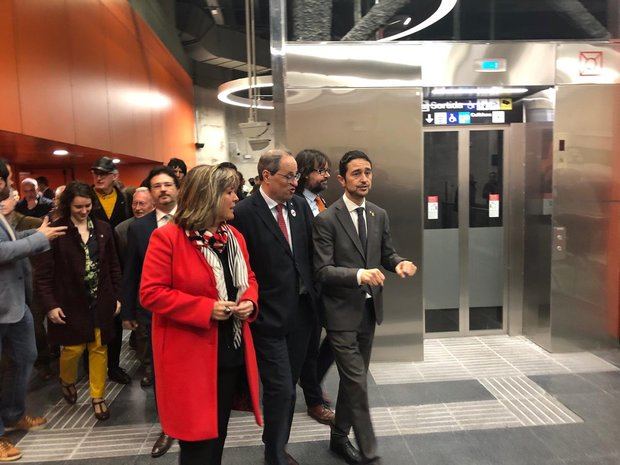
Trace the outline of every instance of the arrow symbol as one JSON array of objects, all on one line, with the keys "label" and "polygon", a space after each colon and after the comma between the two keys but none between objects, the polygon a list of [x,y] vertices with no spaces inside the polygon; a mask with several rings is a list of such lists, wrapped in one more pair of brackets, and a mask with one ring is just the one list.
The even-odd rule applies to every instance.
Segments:
[{"label": "arrow symbol", "polygon": [[433,122],[433,119],[431,115],[430,114],[425,118],[427,119],[425,119],[428,124],[429,122],[429,124]]}]

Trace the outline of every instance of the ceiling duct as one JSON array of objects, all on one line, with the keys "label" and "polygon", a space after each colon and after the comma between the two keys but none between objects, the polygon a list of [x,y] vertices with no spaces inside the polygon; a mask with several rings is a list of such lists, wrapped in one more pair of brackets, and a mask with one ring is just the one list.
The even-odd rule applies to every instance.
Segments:
[{"label": "ceiling duct", "polygon": [[[215,23],[206,3],[202,6],[194,2],[176,1],[176,7],[177,27],[181,33],[181,38],[187,54],[196,61],[225,68],[247,72],[246,33]],[[269,69],[270,65],[269,42],[264,39],[256,38],[256,70],[260,73]]]}]

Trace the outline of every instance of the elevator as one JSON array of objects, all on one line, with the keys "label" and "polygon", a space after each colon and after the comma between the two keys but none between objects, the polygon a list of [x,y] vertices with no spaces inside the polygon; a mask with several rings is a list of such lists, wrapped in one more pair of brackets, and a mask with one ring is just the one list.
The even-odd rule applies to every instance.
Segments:
[{"label": "elevator", "polygon": [[[386,319],[378,330],[373,358],[377,361],[422,360],[424,338],[492,334],[523,335],[550,351],[571,351],[618,345],[620,293],[620,53],[620,43],[588,43],[499,42],[489,43],[400,42],[396,43],[283,43],[280,55],[284,71],[283,102],[276,101],[276,121],[284,125],[285,145],[294,153],[304,148],[315,148],[329,155],[333,171],[346,150],[359,149],[368,153],[374,162],[374,185],[369,199],[388,210],[397,251],[419,265],[420,273],[409,282],[390,275],[384,290]],[[428,113],[428,96],[440,88],[449,109],[461,99],[480,97],[491,100],[512,94],[513,119],[498,114],[475,122],[483,113],[447,111],[440,115]],[[325,197],[331,202],[343,193],[333,178]]]}]

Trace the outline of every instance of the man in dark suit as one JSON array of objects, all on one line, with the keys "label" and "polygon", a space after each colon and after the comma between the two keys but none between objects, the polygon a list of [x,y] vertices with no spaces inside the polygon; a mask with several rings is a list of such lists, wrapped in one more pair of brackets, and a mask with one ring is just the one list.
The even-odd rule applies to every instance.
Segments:
[{"label": "man in dark suit", "polygon": [[[334,426],[331,434],[330,449],[349,463],[378,463],[377,444],[370,416],[367,386],[368,370],[376,324],[380,324],[383,319],[382,288],[385,277],[378,267],[397,273],[400,277],[413,276],[417,270],[414,264],[396,254],[392,244],[388,217],[386,211],[364,199],[372,186],[372,164],[368,156],[360,151],[349,151],[340,159],[338,180],[344,189],[344,196],[315,218],[313,231],[314,249],[314,266],[317,279],[321,286],[321,297],[324,308],[324,320],[328,339],[333,349],[340,377],[340,381]],[[352,426],[360,450],[355,449],[347,439]]]},{"label": "man in dark suit", "polygon": [[[127,233],[127,245],[126,256],[124,262],[121,298],[121,315],[124,329],[137,330],[137,346],[144,350],[140,357],[145,365],[145,374],[141,381],[142,388],[154,385],[154,375],[152,357],[151,334],[151,312],[141,307],[139,300],[139,288],[144,260],[151,235],[157,228],[166,225],[176,213],[179,181],[171,167],[159,166],[150,171],[145,183],[149,188],[155,209],[149,213],[137,219],[130,224]],[[151,456],[158,457],[165,454],[173,443],[173,439],[162,431],[152,449]]]},{"label": "man in dark suit", "polygon": [[289,437],[296,397],[296,386],[305,357],[309,338],[316,316],[316,296],[312,275],[312,251],[311,228],[312,215],[306,201],[294,195],[299,177],[295,160],[289,153],[282,150],[272,150],[261,156],[257,166],[261,184],[259,192],[237,204],[233,224],[241,231],[247,242],[251,265],[259,284],[259,315],[252,327],[263,391],[265,460],[268,465],[288,465],[298,463],[284,450]]},{"label": "man in dark suit", "polygon": [[[329,402],[324,394],[321,384],[327,372],[334,361],[334,355],[326,337],[320,345],[322,328],[318,317],[310,337],[306,358],[302,370],[299,383],[303,390],[309,416],[318,422],[323,424],[332,425],[334,418],[334,412],[329,407]],[[326,203],[321,194],[327,187],[327,182],[330,177],[329,161],[325,154],[317,150],[311,149],[305,149],[296,154],[296,160],[300,177],[296,191],[297,195],[301,196],[308,204],[314,216],[326,209]]]},{"label": "man in dark suit", "polygon": [[[93,217],[109,223],[113,230],[122,222],[131,217],[130,203],[126,198],[125,194],[116,184],[119,174],[116,166],[111,158],[103,156],[90,168],[93,176],[93,188],[96,195],[94,196],[91,214]],[[114,322],[115,335],[113,339],[108,345],[108,376],[110,380],[122,384],[127,384],[131,383],[131,378],[120,365],[120,357],[122,342],[122,323],[120,316],[116,316]]]}]

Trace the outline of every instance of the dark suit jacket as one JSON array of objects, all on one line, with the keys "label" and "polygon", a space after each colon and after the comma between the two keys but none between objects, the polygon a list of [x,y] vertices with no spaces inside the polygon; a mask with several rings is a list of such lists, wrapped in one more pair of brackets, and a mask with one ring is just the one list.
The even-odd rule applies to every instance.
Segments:
[{"label": "dark suit jacket", "polygon": [[119,224],[132,216],[131,207],[131,203],[126,197],[125,193],[115,186],[114,188],[117,193],[117,198],[111,217],[108,218],[103,207],[100,202],[93,188],[93,205],[91,213],[91,216],[98,219],[109,223],[113,230]]},{"label": "dark suit jacket", "polygon": [[[95,341],[95,320],[89,306],[89,295],[84,283],[85,273],[85,253],[80,243],[81,239],[78,230],[69,219],[62,218],[52,224],[56,226],[68,226],[67,233],[51,242],[52,248],[38,259],[35,271],[35,287],[41,300],[45,313],[57,307],[61,308],[66,316],[66,325],[49,323],[48,328],[48,337],[51,345],[76,345]],[[95,310],[103,344],[109,343],[114,336],[113,320],[120,289],[121,273],[111,228],[106,222],[93,219],[94,227],[99,249],[99,279]]]},{"label": "dark suit jacket", "polygon": [[[367,269],[378,268],[381,264],[386,270],[394,272],[396,265],[405,259],[397,255],[392,245],[388,216],[385,210],[366,200],[367,244],[367,251],[364,256],[362,244],[342,197],[328,208],[315,217],[313,229],[314,253],[314,267],[317,279],[321,286],[321,298],[324,308],[323,318],[326,329],[336,331],[354,331],[360,326],[367,292],[357,284],[357,273],[360,268]],[[370,290],[373,298],[375,315],[379,325],[383,319],[382,286],[372,286]]]},{"label": "dark suit jacket", "polygon": [[268,335],[285,335],[299,324],[309,324],[316,319],[316,313],[309,315],[302,315],[305,321],[301,321],[294,313],[298,306],[300,281],[311,297],[315,313],[317,300],[312,274],[312,241],[311,234],[312,214],[305,200],[295,196],[289,202],[288,214],[293,246],[293,253],[261,193],[257,193],[239,202],[235,208],[235,218],[232,223],[243,235],[247,243],[251,266],[256,275],[259,286],[259,316],[252,326],[255,331]]},{"label": "dark suit jacket", "polygon": [[139,297],[139,290],[143,265],[151,235],[157,228],[156,210],[153,211],[142,217],[132,222],[129,226],[127,233],[127,246],[124,261],[121,301],[121,318],[124,320],[136,320],[138,312],[141,311],[143,317],[152,315],[140,306]]}]

